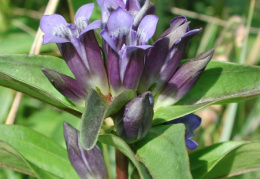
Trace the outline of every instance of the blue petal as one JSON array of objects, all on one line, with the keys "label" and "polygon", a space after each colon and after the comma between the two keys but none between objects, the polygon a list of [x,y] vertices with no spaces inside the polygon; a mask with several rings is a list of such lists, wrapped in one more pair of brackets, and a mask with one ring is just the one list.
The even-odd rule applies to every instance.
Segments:
[{"label": "blue petal", "polygon": [[198,146],[197,142],[194,141],[189,139],[185,139],[185,141],[186,147],[190,149],[191,150],[193,150],[198,147]]},{"label": "blue petal", "polygon": [[112,37],[117,37],[129,34],[130,30],[132,27],[133,21],[133,17],[127,12],[120,7],[111,13],[111,14],[108,20],[108,29]]},{"label": "blue petal", "polygon": [[[57,14],[52,14],[54,15],[46,15],[41,18],[40,22],[40,26],[41,30],[45,33],[46,37],[45,37],[44,41],[45,45],[47,43],[55,42],[58,43],[62,43],[70,41],[72,37],[72,32],[70,28],[69,29],[69,25],[66,21],[62,16]],[[52,36],[54,37],[51,37]],[[65,40],[62,40],[63,39]]]},{"label": "blue petal", "polygon": [[76,22],[84,20],[82,21],[86,21],[84,22],[88,23],[90,17],[93,11],[94,7],[94,3],[89,3],[91,4],[86,4],[80,7],[77,11],[74,17],[74,21],[77,26],[77,23]]},{"label": "blue petal", "polygon": [[140,23],[137,31],[137,35],[140,39],[141,40],[141,44],[147,44],[148,40],[154,35],[156,28],[158,20],[158,17],[155,15],[148,15],[144,17]]},{"label": "blue petal", "polygon": [[185,141],[187,148],[191,149],[192,150],[194,149],[199,145],[194,141],[190,139],[194,136],[194,130],[200,126],[201,122],[201,118],[193,114],[190,114],[185,116],[166,122],[162,124],[175,124],[182,123],[184,124],[186,129],[185,130]]},{"label": "blue petal", "polygon": [[110,36],[107,30],[105,29],[101,31],[100,34],[101,36],[112,49],[117,53],[117,49],[113,40]]},{"label": "blue petal", "polygon": [[80,36],[87,32],[91,30],[93,30],[97,29],[101,27],[101,20],[97,20],[91,23],[82,31],[81,32],[79,36]]}]

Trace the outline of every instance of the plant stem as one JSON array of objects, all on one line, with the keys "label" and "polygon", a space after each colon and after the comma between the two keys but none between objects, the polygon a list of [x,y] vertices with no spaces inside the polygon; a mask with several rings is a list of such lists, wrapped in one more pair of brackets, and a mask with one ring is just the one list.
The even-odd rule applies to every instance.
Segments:
[{"label": "plant stem", "polygon": [[[12,125],[14,122],[19,105],[23,95],[22,94],[21,92],[17,92],[15,97],[10,111],[6,120],[5,124]],[[42,39],[43,33],[39,27],[38,29],[29,53],[29,55],[37,55],[41,52],[40,51],[42,44]],[[53,14],[55,11],[57,7],[59,0],[49,0],[49,1],[45,10],[44,15],[46,15]]]},{"label": "plant stem", "polygon": [[117,149],[116,150],[116,169],[117,179],[128,179],[128,158],[122,153]]}]

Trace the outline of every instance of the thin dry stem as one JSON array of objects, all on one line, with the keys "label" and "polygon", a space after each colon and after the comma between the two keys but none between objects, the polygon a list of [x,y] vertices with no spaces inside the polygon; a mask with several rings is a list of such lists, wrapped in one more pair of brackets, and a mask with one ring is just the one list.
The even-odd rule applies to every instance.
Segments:
[{"label": "thin dry stem", "polygon": [[[224,28],[227,24],[228,26],[228,21],[223,20],[219,18],[214,17],[202,14],[197,13],[192,11],[189,11],[187,10],[174,7],[171,10],[172,13],[185,16],[203,21],[210,23],[216,24],[220,26],[224,26]],[[249,32],[253,34],[257,34],[259,32],[260,28],[252,27],[251,27],[249,31]]]},{"label": "thin dry stem", "polygon": [[[12,125],[14,122],[19,105],[23,95],[19,92],[17,92],[13,102],[12,106],[10,110],[6,121],[5,124]],[[42,44],[42,40],[43,32],[38,28],[35,38],[30,50],[29,55],[37,55],[41,52],[40,51]],[[55,11],[57,7],[59,0],[49,0],[49,1],[45,10],[44,15],[46,15],[53,14]]]}]

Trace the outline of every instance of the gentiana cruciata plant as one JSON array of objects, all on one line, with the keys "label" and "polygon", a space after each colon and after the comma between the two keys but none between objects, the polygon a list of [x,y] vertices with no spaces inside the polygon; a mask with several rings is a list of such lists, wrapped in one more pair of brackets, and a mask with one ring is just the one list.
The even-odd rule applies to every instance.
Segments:
[{"label": "gentiana cruciata plant", "polygon": [[[189,22],[186,18],[182,16],[172,19],[168,29],[152,44],[148,43],[155,33],[159,18],[155,15],[155,7],[150,1],[134,0],[96,0],[102,14],[102,19],[91,22],[89,20],[94,8],[94,3],[84,5],[77,10],[74,19],[75,24],[68,23],[61,15],[56,14],[42,16],[40,23],[40,28],[44,33],[43,44],[52,43],[57,44],[63,58],[74,75],[75,79],[50,69],[42,68],[43,72],[57,90],[74,103],[84,107],[86,99],[95,91],[109,104],[126,91],[132,90],[136,96],[128,100],[115,112],[108,116],[112,118],[115,126],[115,130],[118,136],[131,145],[144,138],[152,127],[154,111],[160,108],[173,105],[193,88],[213,55],[213,49],[204,52],[180,66],[184,54],[189,41],[195,36],[200,33],[202,29],[189,30]],[[81,133],[65,122],[64,131],[69,158],[72,165],[81,178],[108,178],[108,175],[102,153],[97,145],[87,148],[79,141]],[[173,125],[181,122],[186,126],[185,135],[185,142],[188,149],[195,149],[198,144],[192,140],[193,132],[200,124],[201,120],[198,116],[192,114],[166,122],[159,125]],[[96,38],[97,34],[102,37],[102,48]],[[95,29],[101,29],[100,34],[95,33]],[[97,127],[96,133],[100,132]],[[90,139],[91,136],[84,136]]]}]

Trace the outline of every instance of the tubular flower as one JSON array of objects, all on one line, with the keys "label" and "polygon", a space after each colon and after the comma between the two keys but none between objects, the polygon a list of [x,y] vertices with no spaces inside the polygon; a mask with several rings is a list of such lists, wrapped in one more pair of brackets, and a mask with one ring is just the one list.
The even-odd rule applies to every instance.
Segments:
[{"label": "tubular flower", "polygon": [[137,90],[140,78],[144,67],[146,51],[152,46],[147,45],[148,41],[153,35],[155,31],[158,20],[158,17],[154,15],[148,15],[143,18],[138,27],[136,31],[133,28],[134,19],[131,14],[120,7],[119,7],[114,11],[113,11],[109,17],[107,24],[107,30],[103,29],[100,34],[109,47],[106,53],[108,58],[108,71],[109,83],[111,88],[111,92],[112,96],[115,96],[126,89],[130,89]]},{"label": "tubular flower", "polygon": [[154,47],[148,52],[144,69],[138,88],[138,92],[141,93],[150,89],[155,96],[162,88],[171,78],[176,71],[182,58],[188,43],[190,39],[199,33],[202,29],[189,30],[189,23],[185,17],[177,17],[172,20],[169,27],[159,38],[153,45]]},{"label": "tubular flower", "polygon": [[70,125],[68,123],[64,122],[63,127],[64,125],[64,134],[66,142],[69,158],[72,165],[75,170],[80,177],[82,179],[96,178],[97,179],[108,179],[108,175],[106,166],[101,152],[98,146],[97,145],[91,150],[87,151],[82,148],[79,141],[79,132]]},{"label": "tubular flower", "polygon": [[62,55],[78,82],[87,92],[93,88],[97,88],[101,91],[103,95],[109,95],[109,90],[106,73],[98,43],[94,34],[94,29],[100,28],[101,24],[100,20],[95,21],[89,24],[89,19],[92,13],[95,4],[87,4],[79,8],[74,17],[75,24],[71,24],[67,23],[65,19],[61,16],[57,14],[50,15],[46,15],[41,18],[40,25],[41,30],[46,34],[43,37],[43,44],[52,43],[52,42],[57,43],[58,46]]}]

